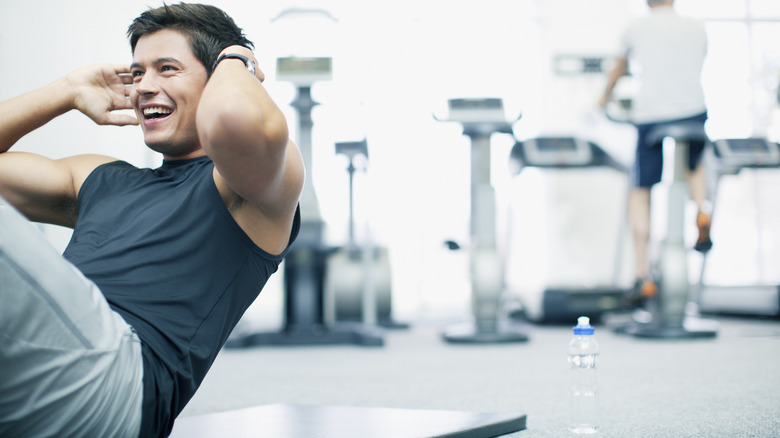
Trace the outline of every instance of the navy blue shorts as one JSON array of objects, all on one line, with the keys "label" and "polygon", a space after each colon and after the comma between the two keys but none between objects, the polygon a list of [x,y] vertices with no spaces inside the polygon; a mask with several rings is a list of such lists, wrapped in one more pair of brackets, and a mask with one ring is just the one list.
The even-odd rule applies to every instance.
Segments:
[{"label": "navy blue shorts", "polygon": [[[707,119],[707,112],[688,118],[636,125],[638,135],[636,153],[636,157],[632,173],[632,181],[635,187],[650,188],[661,180],[663,168],[663,149],[661,143],[647,144],[647,136],[653,129],[659,125],[672,122],[701,122],[702,127]],[[694,170],[700,161],[703,154],[704,148],[706,143],[702,141],[690,141],[689,164],[689,170]]]}]

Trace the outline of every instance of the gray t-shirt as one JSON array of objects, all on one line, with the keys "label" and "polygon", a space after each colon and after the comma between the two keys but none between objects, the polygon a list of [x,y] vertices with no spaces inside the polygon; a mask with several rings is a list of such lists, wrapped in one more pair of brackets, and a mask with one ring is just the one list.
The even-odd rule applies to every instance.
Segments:
[{"label": "gray t-shirt", "polygon": [[707,50],[707,38],[705,29],[702,23],[696,20],[678,15],[671,7],[664,6],[651,9],[650,15],[634,20],[624,32],[621,44],[621,56],[629,60],[632,73],[639,79],[639,90],[634,102],[633,119],[634,123],[648,123],[683,118],[702,113],[706,110],[705,100],[701,80],[702,67]]}]

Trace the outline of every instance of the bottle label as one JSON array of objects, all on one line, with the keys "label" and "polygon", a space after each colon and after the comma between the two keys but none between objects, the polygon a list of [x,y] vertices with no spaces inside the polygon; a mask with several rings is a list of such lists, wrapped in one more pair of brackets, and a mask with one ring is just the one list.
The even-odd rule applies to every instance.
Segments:
[{"label": "bottle label", "polygon": [[598,356],[597,354],[578,355],[569,355],[568,361],[572,368],[596,368]]}]

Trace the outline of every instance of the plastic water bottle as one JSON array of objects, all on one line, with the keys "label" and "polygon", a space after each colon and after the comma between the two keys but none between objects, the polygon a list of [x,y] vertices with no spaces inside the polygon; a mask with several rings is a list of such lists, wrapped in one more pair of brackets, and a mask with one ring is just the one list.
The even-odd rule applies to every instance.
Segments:
[{"label": "plastic water bottle", "polygon": [[583,316],[578,318],[578,325],[572,328],[574,336],[568,347],[568,361],[570,366],[569,405],[569,431],[580,434],[591,434],[597,432],[599,417],[599,392],[597,374],[597,362],[599,354],[599,347],[594,337],[594,329],[588,317]]}]

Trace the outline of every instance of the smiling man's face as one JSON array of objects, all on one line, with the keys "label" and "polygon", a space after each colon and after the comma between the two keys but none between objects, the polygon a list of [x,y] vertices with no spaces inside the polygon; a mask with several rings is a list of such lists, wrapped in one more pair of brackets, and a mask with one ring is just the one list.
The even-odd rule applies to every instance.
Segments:
[{"label": "smiling man's face", "polygon": [[133,83],[130,92],[130,98],[144,133],[144,140],[148,147],[163,154],[167,159],[183,159],[205,154],[199,143],[195,122],[198,103],[207,80],[207,70],[194,55],[184,34],[170,29],[164,29],[140,38],[135,48],[131,68]]}]

